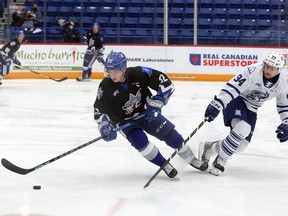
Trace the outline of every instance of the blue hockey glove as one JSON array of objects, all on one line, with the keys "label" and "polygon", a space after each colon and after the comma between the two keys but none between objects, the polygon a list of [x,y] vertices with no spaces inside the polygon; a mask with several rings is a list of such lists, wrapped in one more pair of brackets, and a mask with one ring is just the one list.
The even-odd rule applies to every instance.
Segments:
[{"label": "blue hockey glove", "polygon": [[109,141],[111,141],[117,138],[117,132],[114,131],[113,128],[111,121],[105,116],[104,116],[98,128],[101,134],[102,137],[103,135],[103,139],[108,142]]},{"label": "blue hockey glove", "polygon": [[205,113],[204,115],[208,122],[210,122],[214,120],[218,115],[222,109],[224,107],[221,104],[219,99],[215,96],[213,100],[211,102],[206,109]]},{"label": "blue hockey glove", "polygon": [[280,142],[284,142],[288,140],[288,121],[285,121],[278,126],[276,131],[274,132],[277,133],[277,138],[278,138]]},{"label": "blue hockey glove", "polygon": [[148,121],[151,122],[155,119],[153,118],[157,118],[158,114],[161,113],[161,108],[165,105],[165,101],[163,97],[159,96],[152,96],[151,98],[147,97],[146,102],[146,116]]}]

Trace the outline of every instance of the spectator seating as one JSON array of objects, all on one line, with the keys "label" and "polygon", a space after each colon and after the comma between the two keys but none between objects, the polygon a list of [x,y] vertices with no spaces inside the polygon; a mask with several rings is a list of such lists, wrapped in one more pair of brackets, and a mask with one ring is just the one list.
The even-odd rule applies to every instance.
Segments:
[{"label": "spectator seating", "polygon": [[[39,8],[44,9],[45,5],[47,10],[45,21],[48,28],[55,27],[55,20],[59,17],[75,22],[76,27],[83,29],[90,28],[93,22],[98,22],[103,30],[110,39],[119,37],[130,38],[129,42],[134,41],[141,41],[140,39],[145,37],[147,42],[149,38],[158,37],[157,41],[161,41],[163,37],[164,18],[164,9],[163,0],[56,0],[25,0],[27,6],[30,6],[34,2],[38,3]],[[216,39],[219,42],[230,42],[234,44],[236,39],[240,37],[244,37],[248,40],[247,34],[251,37],[263,37],[271,40],[276,37],[269,37],[272,33],[282,39],[287,35],[287,16],[288,6],[287,0],[198,0],[198,14],[197,18],[198,36],[202,41],[212,39],[220,38],[225,40]],[[193,38],[194,24],[194,1],[188,0],[168,0],[169,15],[168,17],[169,37],[173,43],[185,43],[185,39],[191,43],[191,38]],[[184,40],[179,40],[182,36]],[[114,28],[120,28],[119,30]]]}]

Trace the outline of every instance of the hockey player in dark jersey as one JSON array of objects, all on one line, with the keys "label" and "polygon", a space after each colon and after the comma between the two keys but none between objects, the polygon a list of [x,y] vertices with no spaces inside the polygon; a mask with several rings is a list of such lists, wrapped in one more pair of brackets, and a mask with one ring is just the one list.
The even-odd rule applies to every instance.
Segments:
[{"label": "hockey player in dark jersey", "polygon": [[[122,52],[112,52],[106,57],[105,66],[106,76],[99,85],[96,100],[94,104],[94,118],[98,124],[98,128],[105,141],[109,141],[116,139],[117,135],[113,128],[117,126],[121,126],[131,121],[138,116],[144,115],[145,117],[135,122],[130,126],[122,130],[127,139],[136,150],[149,161],[160,167],[166,162],[166,160],[155,145],[148,140],[147,133],[166,143],[169,146],[176,149],[184,142],[183,137],[175,130],[175,126],[161,114],[161,109],[168,101],[174,90],[174,86],[168,77],[163,73],[154,69],[139,66],[127,68],[127,60],[125,56]],[[194,168],[204,171],[208,168],[208,164],[197,159],[188,145],[184,145],[178,154]],[[179,172],[168,162],[163,169],[167,176],[171,178],[175,177]],[[156,93],[154,96],[149,89],[153,89]]]},{"label": "hockey player in dark jersey", "polygon": [[104,41],[102,36],[99,31],[99,25],[98,23],[94,23],[92,29],[87,32],[84,36],[85,39],[88,47],[87,47],[83,63],[83,69],[82,76],[76,79],[78,81],[89,81],[91,80],[92,68],[93,63],[97,60],[98,62],[103,64],[104,65],[103,53],[104,49]]},{"label": "hockey player in dark jersey", "polygon": [[1,80],[2,80],[4,76],[8,75],[10,71],[10,67],[12,63],[12,62],[17,65],[21,65],[21,63],[17,58],[16,54],[21,45],[22,42],[24,38],[24,34],[23,31],[19,31],[16,36],[16,38],[14,38],[5,44],[0,50],[0,85],[2,84]]}]

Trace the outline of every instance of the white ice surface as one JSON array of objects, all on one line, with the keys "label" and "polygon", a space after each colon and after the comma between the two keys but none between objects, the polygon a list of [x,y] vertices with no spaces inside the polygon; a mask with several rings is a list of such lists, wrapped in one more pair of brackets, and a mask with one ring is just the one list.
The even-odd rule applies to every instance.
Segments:
[{"label": "white ice surface", "polygon": [[[217,177],[205,172],[201,172],[188,166],[177,156],[171,162],[179,171],[180,182],[169,180],[164,173],[160,173],[147,189],[142,189],[144,185],[159,168],[148,162],[119,134],[117,140],[107,143],[101,140],[26,175],[21,175],[11,172],[0,165],[0,216],[194,216],[278,216],[287,215],[288,209],[288,143],[279,143],[274,132],[280,122],[274,100],[265,103],[258,113],[258,121],[252,142],[244,153],[234,155],[229,162],[224,173]],[[71,79],[60,83],[49,80],[4,80],[0,90],[0,158],[5,158],[23,168],[31,168],[100,136],[93,118],[93,106],[99,81],[79,83]],[[176,91],[163,111],[164,115],[176,125],[176,129],[186,138],[203,119],[203,114],[213,95],[218,93],[224,83],[200,82],[185,82],[175,81]],[[223,139],[229,131],[222,123],[222,113],[214,122],[205,124],[191,139],[189,143],[196,155],[199,141]],[[165,144],[150,137],[164,155],[168,158],[174,151]],[[33,185],[42,185],[42,190],[32,190]]]}]

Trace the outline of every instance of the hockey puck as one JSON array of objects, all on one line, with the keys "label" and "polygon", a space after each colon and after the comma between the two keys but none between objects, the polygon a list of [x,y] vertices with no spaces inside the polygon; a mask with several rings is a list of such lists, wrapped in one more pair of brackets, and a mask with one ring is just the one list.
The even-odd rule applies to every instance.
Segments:
[{"label": "hockey puck", "polygon": [[41,186],[39,185],[34,185],[33,188],[35,190],[40,190],[41,188]]}]

